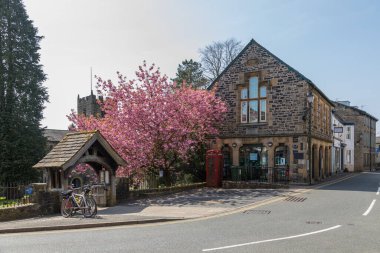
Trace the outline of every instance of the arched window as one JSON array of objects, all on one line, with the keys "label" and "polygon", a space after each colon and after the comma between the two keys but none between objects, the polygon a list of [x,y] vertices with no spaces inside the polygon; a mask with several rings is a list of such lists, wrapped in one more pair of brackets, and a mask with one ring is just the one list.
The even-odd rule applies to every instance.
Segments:
[{"label": "arched window", "polygon": [[231,164],[232,166],[231,151],[232,153],[230,146],[229,148],[228,144],[225,144],[222,149],[223,159],[223,177],[225,178],[229,178],[231,175]]},{"label": "arched window", "polygon": [[288,160],[288,147],[286,146],[279,146],[275,148],[275,167],[284,166],[288,165],[289,161]]}]

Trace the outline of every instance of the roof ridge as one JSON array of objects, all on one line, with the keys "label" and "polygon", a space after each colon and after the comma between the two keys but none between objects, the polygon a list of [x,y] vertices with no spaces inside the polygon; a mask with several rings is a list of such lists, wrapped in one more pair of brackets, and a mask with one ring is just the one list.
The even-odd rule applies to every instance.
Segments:
[{"label": "roof ridge", "polygon": [[352,109],[352,110],[357,111],[360,113],[364,114],[377,121],[378,121],[378,119],[372,115],[365,111],[350,105],[349,106],[339,102],[340,101],[333,101],[334,104],[339,104],[341,106]]},{"label": "roof ridge", "polygon": [[290,71],[292,71],[302,79],[312,86],[312,87],[326,99],[331,105],[333,105],[332,101],[309,79],[301,73],[285,62],[275,55],[270,51],[252,38],[249,42],[242,50],[231,62],[218,76],[209,86],[209,87],[206,89],[211,90],[217,81],[219,81],[220,77],[230,68],[232,64],[234,64],[237,59],[248,49],[250,45],[256,44],[256,45],[264,50],[269,53],[269,55],[273,57],[273,58],[286,66],[289,70]]},{"label": "roof ridge", "polygon": [[89,131],[81,130],[79,131],[75,131],[67,133],[66,135],[74,135],[85,134],[96,133],[100,131],[98,130],[91,130]]}]

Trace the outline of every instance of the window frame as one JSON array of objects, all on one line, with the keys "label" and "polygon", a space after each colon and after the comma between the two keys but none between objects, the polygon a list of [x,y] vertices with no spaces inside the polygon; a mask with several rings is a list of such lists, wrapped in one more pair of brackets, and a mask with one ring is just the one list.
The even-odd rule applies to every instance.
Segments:
[{"label": "window frame", "polygon": [[349,125],[347,128],[346,139],[349,140],[351,139],[351,128]]},{"label": "window frame", "polygon": [[[239,95],[238,93],[240,112],[240,122],[238,123],[245,124],[250,124],[267,123],[267,116],[268,86],[266,82],[261,82],[259,75],[253,75],[248,77],[246,82],[239,89]],[[250,80],[256,77],[257,81],[256,97],[251,97],[250,90]],[[252,120],[251,113],[251,104],[253,104],[256,100],[255,110],[257,113],[257,118],[254,120]],[[265,96],[261,96],[262,94],[262,88],[265,88]],[[244,95],[245,93],[244,99],[242,95],[245,89]]]}]

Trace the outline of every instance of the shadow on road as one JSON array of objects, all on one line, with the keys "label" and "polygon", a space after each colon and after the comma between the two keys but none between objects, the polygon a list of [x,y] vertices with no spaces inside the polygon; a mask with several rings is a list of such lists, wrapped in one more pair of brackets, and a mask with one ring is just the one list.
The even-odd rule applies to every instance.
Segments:
[{"label": "shadow on road", "polygon": [[116,214],[137,213],[150,206],[173,207],[198,207],[221,208],[236,208],[251,204],[261,200],[279,196],[283,196],[294,191],[287,189],[228,189],[206,188],[200,188],[185,191],[164,196],[136,200],[124,203],[118,205],[118,208],[111,207],[99,212],[101,214]]},{"label": "shadow on road", "polygon": [[377,192],[378,189],[380,185],[380,171],[376,171],[372,172],[352,173],[353,177],[334,184],[323,186],[318,190],[324,190],[345,191],[354,191],[373,192]]}]

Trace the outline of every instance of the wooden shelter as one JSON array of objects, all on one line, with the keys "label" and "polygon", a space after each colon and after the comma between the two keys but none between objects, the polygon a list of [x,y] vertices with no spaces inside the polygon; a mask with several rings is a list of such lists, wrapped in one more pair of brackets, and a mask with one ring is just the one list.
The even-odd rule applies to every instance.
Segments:
[{"label": "wooden shelter", "polygon": [[48,190],[52,191],[57,190],[67,190],[71,184],[68,177],[72,169],[76,167],[79,164],[88,164],[95,170],[101,180],[107,186],[106,197],[100,202],[106,202],[97,204],[110,206],[116,204],[116,180],[115,173],[118,167],[126,165],[126,163],[101,134],[99,131],[88,131],[84,132],[73,132],[66,134],[64,138],[41,160],[37,164],[32,167],[44,170]]}]

